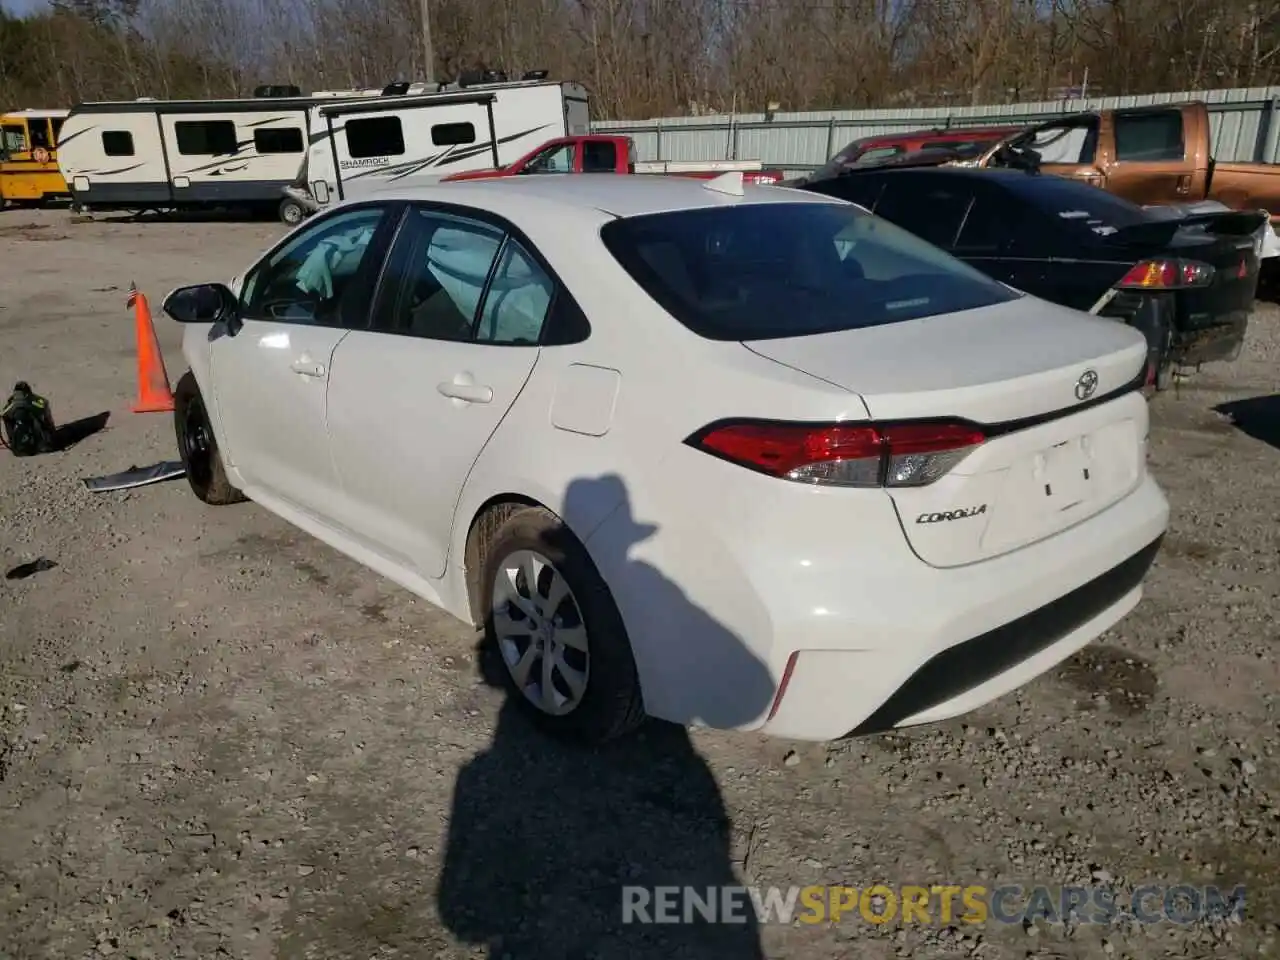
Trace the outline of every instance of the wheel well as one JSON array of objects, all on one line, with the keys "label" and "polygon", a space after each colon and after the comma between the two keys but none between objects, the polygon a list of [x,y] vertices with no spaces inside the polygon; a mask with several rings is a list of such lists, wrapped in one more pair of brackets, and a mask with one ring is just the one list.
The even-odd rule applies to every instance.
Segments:
[{"label": "wheel well", "polygon": [[480,608],[482,593],[480,579],[494,535],[510,516],[522,509],[530,507],[544,507],[538,501],[516,494],[503,494],[491,498],[482,505],[471,521],[466,540],[463,563],[470,610],[475,626],[483,626],[485,613]]}]

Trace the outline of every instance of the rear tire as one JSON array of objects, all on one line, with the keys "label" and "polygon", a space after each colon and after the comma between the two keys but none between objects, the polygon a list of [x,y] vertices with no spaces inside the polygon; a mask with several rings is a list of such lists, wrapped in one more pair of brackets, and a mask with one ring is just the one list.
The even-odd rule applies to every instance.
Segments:
[{"label": "rear tire", "polygon": [[209,505],[226,505],[245,501],[246,497],[228,480],[210,421],[197,383],[192,372],[188,371],[179,379],[174,392],[175,432],[180,455],[190,487],[198,499]]},{"label": "rear tire", "polygon": [[480,588],[488,652],[501,661],[501,673],[508,693],[540,728],[559,738],[593,745],[617,739],[637,729],[645,719],[640,682],[624,624],[609,590],[587,552],[559,518],[541,507],[528,507],[513,514],[502,523],[487,546]]}]

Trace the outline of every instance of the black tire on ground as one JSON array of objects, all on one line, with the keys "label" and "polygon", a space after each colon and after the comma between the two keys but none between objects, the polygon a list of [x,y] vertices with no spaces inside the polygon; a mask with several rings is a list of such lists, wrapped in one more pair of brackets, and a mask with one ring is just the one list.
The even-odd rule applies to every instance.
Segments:
[{"label": "black tire on ground", "polygon": [[286,198],[279,203],[278,214],[281,221],[287,225],[294,226],[302,222],[306,217],[306,211],[302,204],[292,198]]},{"label": "black tire on ground", "polygon": [[245,497],[227,478],[219,450],[198,385],[192,372],[188,371],[179,379],[174,392],[174,413],[177,444],[190,486],[197,498],[209,505],[225,505],[245,501]]},{"label": "black tire on ground", "polygon": [[[546,509],[530,506],[511,515],[499,526],[487,548],[480,587],[486,646],[497,661],[508,693],[538,726],[558,738],[589,744],[599,744],[620,738],[640,727],[645,718],[640,682],[624,624],[610,592],[586,550],[557,516]],[[537,707],[517,685],[502,658],[492,616],[495,580],[504,563],[515,553],[532,549],[546,558],[570,588],[586,631],[589,661],[586,687],[577,706],[567,713],[553,716]]]}]

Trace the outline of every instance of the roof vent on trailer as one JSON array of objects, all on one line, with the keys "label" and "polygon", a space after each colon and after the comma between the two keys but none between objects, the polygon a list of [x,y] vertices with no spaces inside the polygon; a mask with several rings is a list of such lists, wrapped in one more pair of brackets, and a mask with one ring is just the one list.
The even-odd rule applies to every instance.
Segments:
[{"label": "roof vent on trailer", "polygon": [[275,84],[273,85],[261,85],[254,88],[253,98],[283,98],[302,97],[302,91],[297,85],[287,85]]},{"label": "roof vent on trailer", "polygon": [[548,79],[549,71],[545,69],[527,71],[521,76],[522,81],[538,81]]},{"label": "roof vent on trailer", "polygon": [[410,91],[411,83],[407,81],[397,81],[387,84],[381,91],[381,96],[404,96]]},{"label": "roof vent on trailer", "polygon": [[487,84],[507,82],[508,78],[506,71],[494,70],[486,68],[462,71],[457,81],[458,87],[466,87]]}]

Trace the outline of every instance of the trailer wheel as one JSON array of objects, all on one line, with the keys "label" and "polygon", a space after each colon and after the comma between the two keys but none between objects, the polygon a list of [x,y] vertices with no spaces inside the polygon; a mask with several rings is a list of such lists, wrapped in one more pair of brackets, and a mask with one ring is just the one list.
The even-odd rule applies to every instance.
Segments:
[{"label": "trailer wheel", "polygon": [[306,211],[299,202],[291,198],[285,198],[279,205],[278,212],[280,220],[288,226],[297,226],[306,216]]}]

